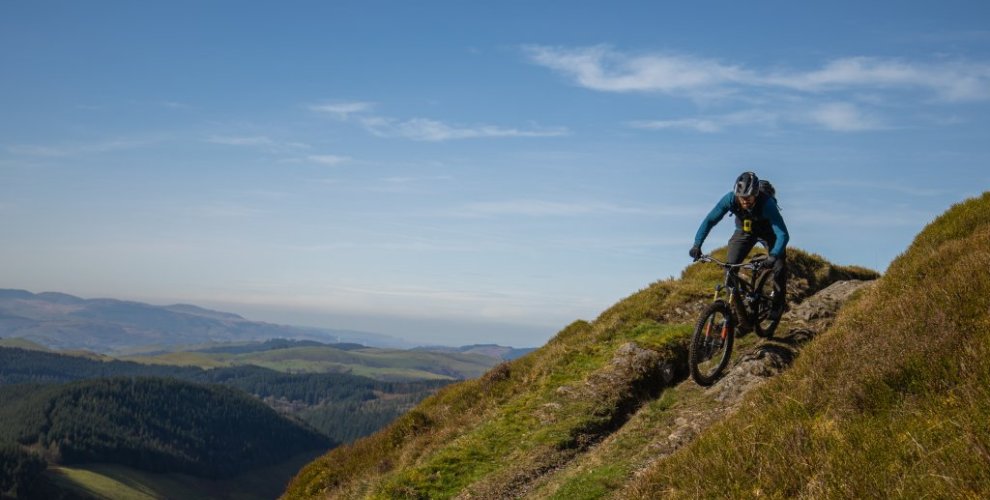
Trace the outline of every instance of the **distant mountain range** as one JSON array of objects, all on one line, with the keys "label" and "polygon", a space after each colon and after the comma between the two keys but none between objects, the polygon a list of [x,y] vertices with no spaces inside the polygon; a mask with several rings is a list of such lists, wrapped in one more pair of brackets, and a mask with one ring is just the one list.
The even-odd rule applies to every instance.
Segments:
[{"label": "distant mountain range", "polygon": [[185,304],[158,306],[137,302],[108,299],[84,299],[67,294],[50,292],[35,294],[24,290],[0,289],[0,338],[21,338],[58,350],[89,350],[101,353],[125,353],[145,349],[172,349],[176,347],[250,341],[262,341],[275,338],[307,340],[336,343],[349,342],[376,347],[408,348],[412,346],[399,339],[369,332],[290,326],[248,320],[238,315]]}]

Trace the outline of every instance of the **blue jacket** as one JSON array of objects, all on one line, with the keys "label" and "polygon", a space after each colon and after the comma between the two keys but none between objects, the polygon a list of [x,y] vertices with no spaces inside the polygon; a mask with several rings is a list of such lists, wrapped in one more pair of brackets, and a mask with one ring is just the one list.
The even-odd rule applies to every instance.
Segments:
[{"label": "blue jacket", "polygon": [[775,237],[775,243],[769,254],[779,256],[785,248],[789,240],[789,234],[780,212],[775,198],[762,193],[758,197],[753,209],[745,211],[739,206],[732,191],[723,196],[702,222],[696,234],[694,245],[700,247],[713,227],[729,212],[733,213],[736,217],[737,230],[743,230],[745,220],[750,220],[752,225],[751,232],[757,236],[766,239],[771,231]]}]

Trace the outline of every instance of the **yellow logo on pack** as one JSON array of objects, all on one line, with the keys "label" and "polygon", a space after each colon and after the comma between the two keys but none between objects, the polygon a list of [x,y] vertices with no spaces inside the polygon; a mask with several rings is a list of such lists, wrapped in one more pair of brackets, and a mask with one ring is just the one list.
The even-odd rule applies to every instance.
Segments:
[{"label": "yellow logo on pack", "polygon": [[748,233],[752,231],[752,220],[748,219],[744,219],[743,222],[743,231]]}]

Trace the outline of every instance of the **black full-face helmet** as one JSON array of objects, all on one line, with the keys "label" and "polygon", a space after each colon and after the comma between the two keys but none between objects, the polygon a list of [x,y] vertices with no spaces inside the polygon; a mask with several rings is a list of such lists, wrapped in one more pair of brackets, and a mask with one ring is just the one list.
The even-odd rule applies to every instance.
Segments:
[{"label": "black full-face helmet", "polygon": [[734,195],[741,197],[748,197],[758,195],[760,182],[756,174],[752,172],[743,172],[736,180],[734,186]]}]

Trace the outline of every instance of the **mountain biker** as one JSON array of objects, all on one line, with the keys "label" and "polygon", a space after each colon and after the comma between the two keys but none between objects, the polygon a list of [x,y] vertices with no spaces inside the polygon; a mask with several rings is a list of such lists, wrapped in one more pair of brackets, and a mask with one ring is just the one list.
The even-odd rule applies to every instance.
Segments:
[{"label": "mountain biker", "polygon": [[694,244],[688,254],[695,260],[702,256],[701,246],[713,227],[729,212],[736,216],[736,229],[729,241],[727,262],[731,264],[740,264],[757,242],[763,243],[769,250],[769,255],[763,265],[772,268],[774,284],[773,305],[770,319],[778,319],[782,313],[785,305],[786,283],[787,279],[786,246],[789,240],[789,234],[780,212],[774,195],[761,189],[761,182],[754,172],[744,172],[736,179],[733,190],[723,196],[702,222],[696,234]]}]

